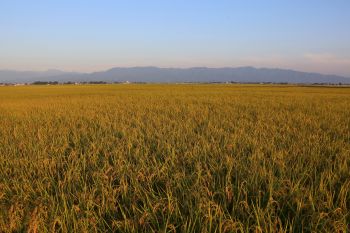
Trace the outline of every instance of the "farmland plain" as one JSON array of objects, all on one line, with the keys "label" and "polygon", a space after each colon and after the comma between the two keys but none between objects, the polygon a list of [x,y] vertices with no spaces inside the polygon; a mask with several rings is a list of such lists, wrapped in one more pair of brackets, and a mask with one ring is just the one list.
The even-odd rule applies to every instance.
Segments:
[{"label": "farmland plain", "polygon": [[150,84],[75,85],[0,87],[0,232],[104,232],[108,231],[131,232],[346,232],[350,224],[350,88],[332,87],[316,87],[277,85],[189,84],[173,85]]}]

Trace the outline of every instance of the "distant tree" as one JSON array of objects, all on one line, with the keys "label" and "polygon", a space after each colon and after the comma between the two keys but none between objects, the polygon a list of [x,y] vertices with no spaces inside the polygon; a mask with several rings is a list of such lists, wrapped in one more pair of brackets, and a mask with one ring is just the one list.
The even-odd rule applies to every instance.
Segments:
[{"label": "distant tree", "polygon": [[58,85],[59,84],[58,81],[47,82],[45,81],[36,81],[31,84],[36,85]]},{"label": "distant tree", "polygon": [[89,84],[107,84],[107,82],[101,81],[90,81]]}]

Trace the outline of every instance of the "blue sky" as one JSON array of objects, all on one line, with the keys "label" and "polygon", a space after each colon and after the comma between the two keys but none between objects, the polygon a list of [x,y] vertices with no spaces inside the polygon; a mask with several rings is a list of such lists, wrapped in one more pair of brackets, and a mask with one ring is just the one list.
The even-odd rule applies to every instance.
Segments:
[{"label": "blue sky", "polygon": [[350,0],[295,0],[291,1],[277,0],[215,1],[211,0],[151,0],[145,1],[127,0],[123,1],[85,0],[36,1],[0,0],[0,69],[35,70],[57,69],[88,72],[106,69],[117,66],[145,66],[178,67],[206,66],[210,67],[237,66],[275,67],[335,74],[350,76]]}]

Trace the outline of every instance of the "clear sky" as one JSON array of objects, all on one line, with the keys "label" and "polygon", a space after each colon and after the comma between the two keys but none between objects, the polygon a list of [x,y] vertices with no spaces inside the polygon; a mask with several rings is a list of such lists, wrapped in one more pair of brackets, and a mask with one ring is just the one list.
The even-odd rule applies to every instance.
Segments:
[{"label": "clear sky", "polygon": [[289,68],[304,71],[312,71],[350,76],[350,0],[193,0],[117,0],[113,1],[95,0],[21,0],[0,0],[0,69],[33,70],[60,69],[70,71],[93,71],[102,70],[117,66],[140,66],[185,67],[199,66],[218,67],[231,66],[229,67],[246,66]]}]

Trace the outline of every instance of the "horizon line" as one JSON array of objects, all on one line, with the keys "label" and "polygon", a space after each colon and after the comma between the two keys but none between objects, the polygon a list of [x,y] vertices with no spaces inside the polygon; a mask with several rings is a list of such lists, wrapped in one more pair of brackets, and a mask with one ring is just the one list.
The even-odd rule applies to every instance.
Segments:
[{"label": "horizon line", "polygon": [[350,78],[350,75],[343,75],[313,71],[304,71],[296,69],[288,68],[273,67],[261,66],[254,66],[250,65],[240,66],[222,66],[218,67],[202,66],[179,67],[171,66],[155,66],[151,65],[147,66],[141,66],[116,66],[109,68],[101,70],[85,72],[82,71],[68,70],[53,68],[46,69],[42,70],[35,70],[21,69],[19,70],[3,68],[4,69],[0,69],[0,71],[15,72],[45,72],[54,71],[68,73],[86,74],[90,74],[111,71],[109,70],[116,69],[123,69],[142,68],[146,68],[169,69],[178,69],[182,70],[197,69],[235,69],[244,68],[263,69],[280,70],[297,72],[313,74],[318,74],[330,76],[336,76],[346,78]]}]

